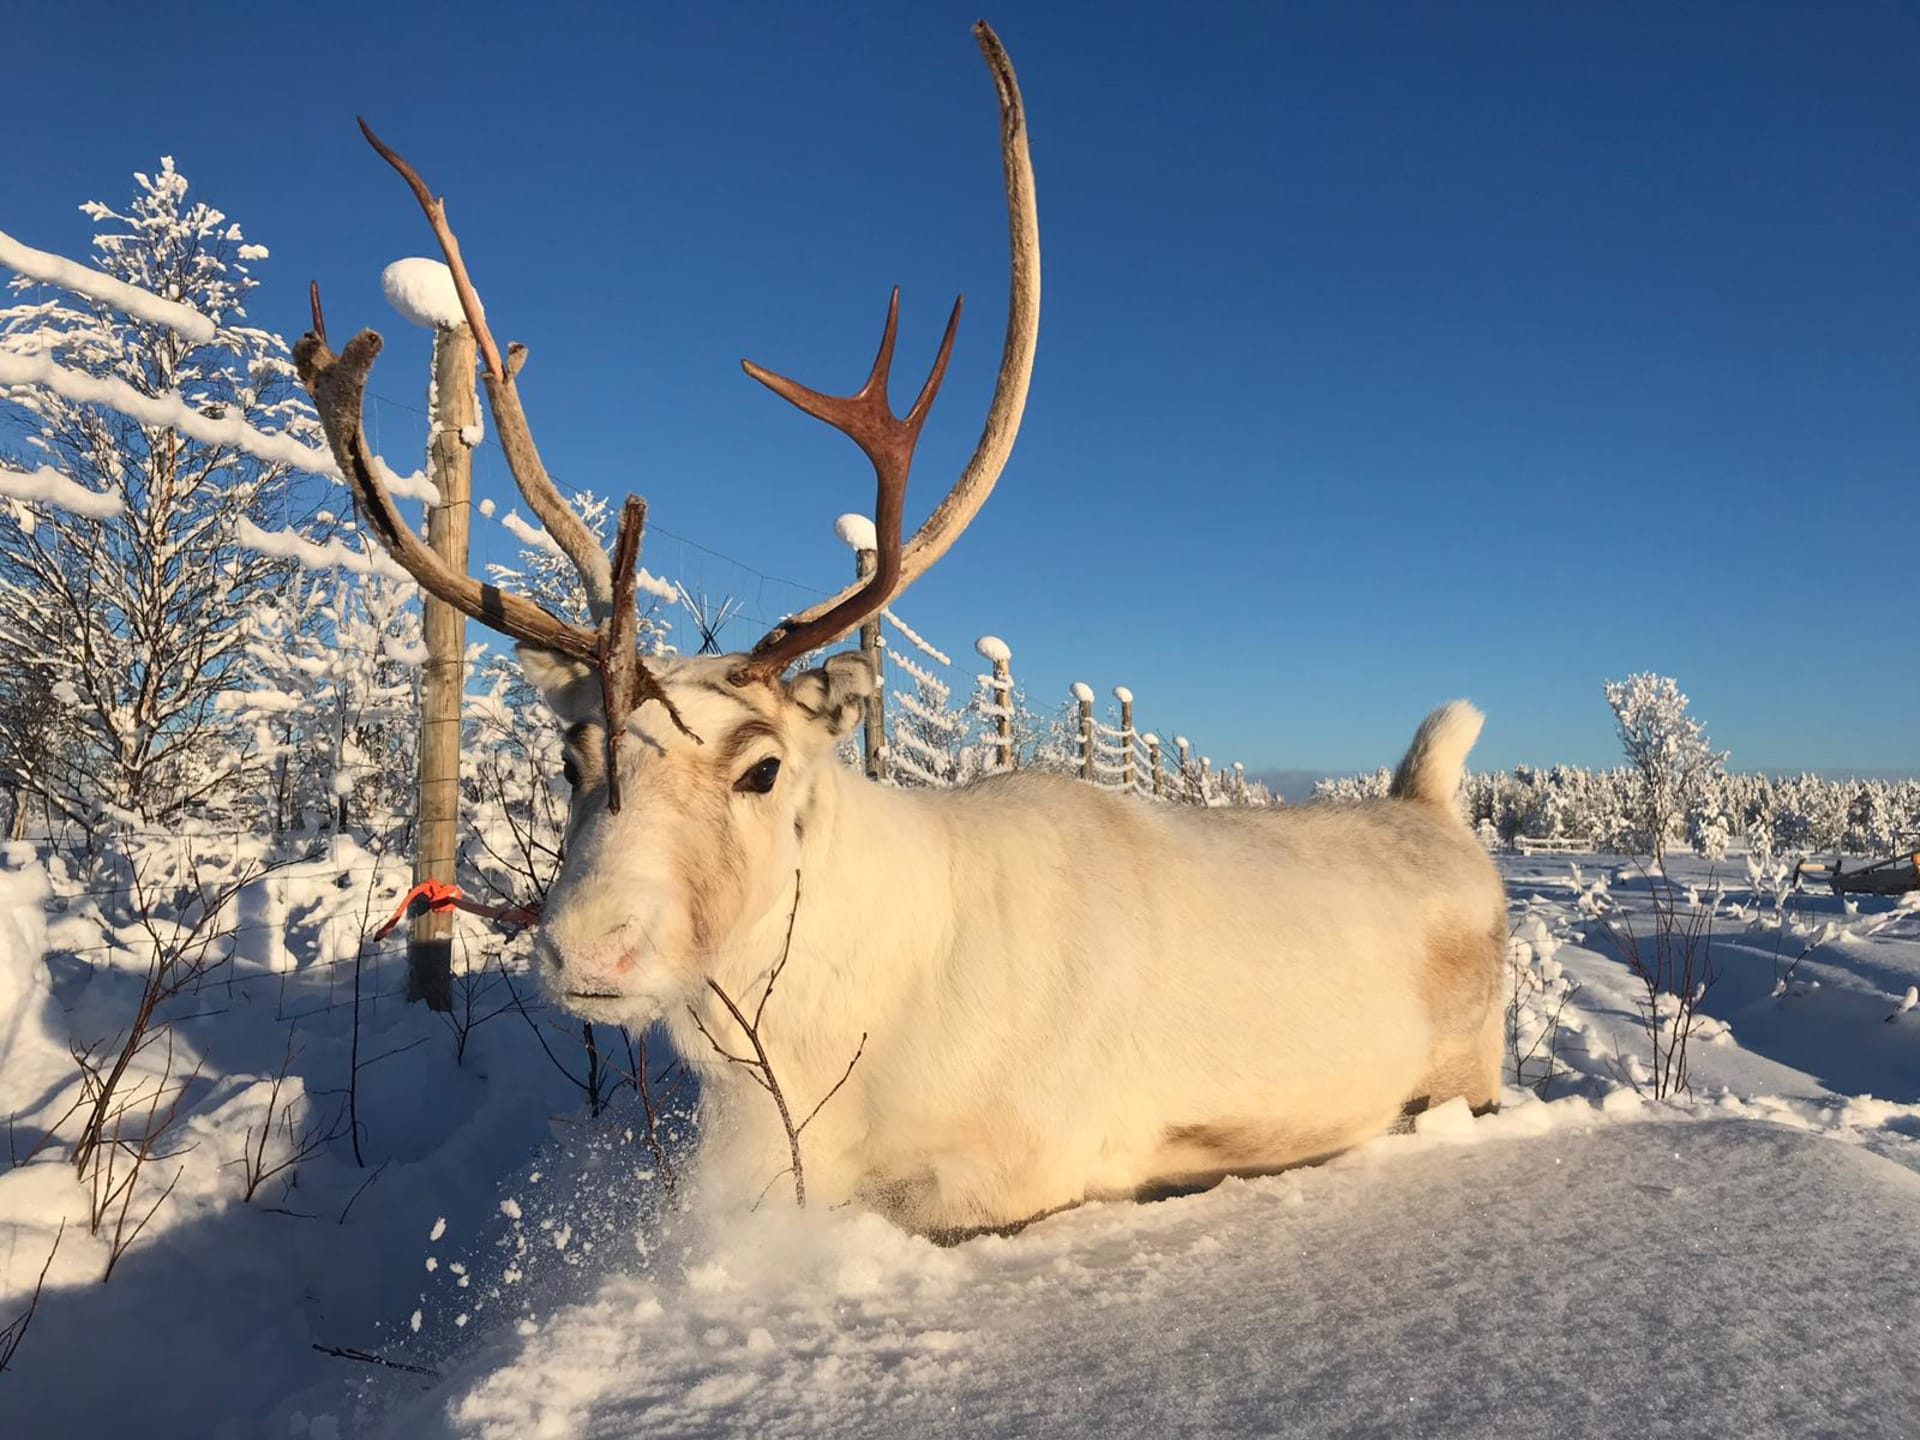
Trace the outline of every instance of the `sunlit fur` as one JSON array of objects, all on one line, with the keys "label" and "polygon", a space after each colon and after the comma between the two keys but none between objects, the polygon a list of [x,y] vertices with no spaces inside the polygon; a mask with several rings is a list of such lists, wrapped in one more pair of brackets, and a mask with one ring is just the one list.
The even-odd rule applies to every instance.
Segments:
[{"label": "sunlit fur", "polygon": [[[714,1171],[752,1195],[788,1164],[774,1106],[744,1071],[715,1055],[690,1015],[738,1054],[747,1042],[706,987],[712,978],[751,1013],[788,928],[796,870],[803,886],[788,964],[766,1009],[761,1034],[791,1107],[802,1116],[840,1079],[866,1034],[860,1063],[805,1136],[806,1181],[816,1201],[868,1203],[915,1229],[938,1232],[1009,1224],[1095,1196],[1131,1195],[1320,1158],[1389,1128],[1410,1103],[1497,1099],[1504,902],[1498,873],[1451,807],[1481,717],[1459,702],[1429,717],[1385,801],[1263,810],[1162,806],[1053,776],[1015,773],[949,791],[904,791],[873,784],[834,757],[872,681],[856,655],[782,685],[730,683],[730,658],[657,661],[657,672],[701,745],[684,737],[652,703],[633,718],[622,752],[623,812],[606,813],[597,730],[576,729],[575,761],[584,767],[561,876],[549,897],[539,945],[546,984],[561,1002],[591,1019],[640,1025],[659,1017],[702,1081]],[[597,724],[597,684],[566,662],[528,655],[529,671],[570,726]],[[738,793],[739,777],[772,754],[783,764],[771,794]]]}]

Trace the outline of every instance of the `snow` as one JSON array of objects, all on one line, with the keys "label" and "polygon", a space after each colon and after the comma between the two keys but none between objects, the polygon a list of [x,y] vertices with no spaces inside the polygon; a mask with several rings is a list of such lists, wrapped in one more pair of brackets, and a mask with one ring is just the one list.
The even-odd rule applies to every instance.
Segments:
[{"label": "snow", "polygon": [[1900,1435],[1920,1394],[1908,1344],[1920,1311],[1920,1249],[1899,1241],[1920,1231],[1920,1176],[1865,1151],[1759,1123],[1637,1124],[1587,1108],[1533,1106],[1526,1125],[1436,1116],[1416,1137],[1386,1140],[1333,1164],[1152,1206],[1092,1205],[1012,1236],[941,1251],[866,1216],[767,1212],[724,1232],[678,1236],[509,1349],[390,1422],[387,1435],[484,1437],[822,1433],[840,1435],[1493,1434]]},{"label": "snow", "polygon": [[1083,704],[1091,704],[1094,699],[1094,693],[1091,687],[1083,682],[1074,682],[1070,688],[1070,692],[1073,698]]},{"label": "snow", "polygon": [[93,491],[44,465],[30,471],[17,471],[0,467],[0,497],[26,503],[45,504],[93,519],[110,519],[124,511],[123,500],[116,494]]},{"label": "snow", "polygon": [[1143,744],[1150,746],[1158,746],[1160,742],[1158,735],[1152,732],[1147,732],[1142,734],[1138,737]]},{"label": "snow", "polygon": [[104,405],[146,426],[171,427],[207,444],[232,446],[270,464],[286,465],[309,473],[338,479],[339,473],[330,454],[286,435],[258,430],[233,413],[211,417],[185,403],[179,395],[149,396],[118,380],[65,368],[44,357],[0,351],[0,386],[39,385],[76,402]]},{"label": "snow", "polygon": [[545,528],[525,519],[515,509],[509,511],[500,521],[503,527],[526,547],[544,552],[556,558],[565,558],[564,551]]},{"label": "snow", "polygon": [[390,263],[383,272],[381,281],[383,293],[389,304],[407,321],[423,328],[451,328],[467,323],[450,268],[442,261],[425,258],[406,258]]},{"label": "snow", "polygon": [[292,560],[309,571],[340,569],[353,573],[412,583],[411,576],[380,547],[353,548],[335,536],[322,544],[311,541],[290,530],[267,532],[250,520],[243,517],[237,520],[235,534],[240,544],[266,554]]},{"label": "snow", "polygon": [[[190,307],[155,295],[96,270],[26,245],[0,230],[0,265],[30,278],[87,296],[146,323],[164,326],[196,344],[211,344],[217,332],[213,321]],[[260,249],[260,258],[266,257],[264,247],[242,247],[241,259],[255,258],[246,253],[248,249]]]},{"label": "snow", "polygon": [[1126,686],[1114,686],[1113,695],[1115,700],[1124,705],[1132,705],[1134,698],[1133,693]]},{"label": "snow", "polygon": [[917,649],[940,665],[951,665],[950,657],[935,647],[894,613],[890,608],[883,608],[882,613],[884,619],[890,624]]},{"label": "snow", "polygon": [[838,516],[834,528],[835,536],[855,552],[877,550],[877,533],[873,521],[867,516],[856,513],[849,513]]},{"label": "snow", "polygon": [[976,654],[991,663],[1011,663],[1011,650],[1004,640],[992,635],[983,635],[975,643]]}]

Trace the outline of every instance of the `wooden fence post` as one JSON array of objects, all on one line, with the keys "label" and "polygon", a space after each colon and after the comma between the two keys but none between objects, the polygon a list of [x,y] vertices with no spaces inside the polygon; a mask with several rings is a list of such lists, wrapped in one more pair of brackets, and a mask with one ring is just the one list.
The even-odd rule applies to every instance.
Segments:
[{"label": "wooden fence post", "polygon": [[[414,882],[455,882],[466,617],[459,609],[423,594],[423,636],[427,653],[421,697]],[[467,574],[471,508],[472,437],[477,437],[478,404],[475,386],[476,348],[472,330],[465,323],[434,329],[432,410],[428,451],[429,477],[438,494],[427,515],[427,543],[456,574]],[[408,999],[425,1001],[433,1011],[451,1010],[452,911],[424,912],[411,922],[408,967]]]},{"label": "wooden fence post", "polygon": [[1141,737],[1148,747],[1152,786],[1152,793],[1155,798],[1163,798],[1163,784],[1159,737],[1155,734],[1150,732]]},{"label": "wooden fence post", "polygon": [[1181,789],[1180,798],[1183,803],[1193,803],[1193,780],[1190,765],[1190,744],[1185,736],[1176,736],[1175,741],[1177,749],[1181,779]]},{"label": "wooden fence post", "polygon": [[1081,779],[1091,782],[1095,779],[1094,756],[1093,703],[1094,698],[1092,688],[1082,682],[1075,682],[1071,688],[1071,693],[1078,704],[1081,739]]},{"label": "wooden fence post", "polygon": [[1010,705],[1012,690],[1009,647],[996,636],[981,636],[976,643],[976,652],[992,664],[992,679],[989,686],[994,712],[991,718],[996,771],[1007,771],[1013,769],[1013,746]]},{"label": "wooden fence post", "polygon": [[1133,792],[1135,781],[1134,733],[1133,714],[1133,694],[1126,686],[1116,686],[1113,692],[1121,707],[1122,781],[1124,789],[1129,793]]},{"label": "wooden fence post", "polygon": [[1210,782],[1211,784],[1210,758],[1203,755],[1200,759],[1198,782],[1199,786],[1199,803],[1204,806],[1211,805]]},{"label": "wooden fence post", "polygon": [[1247,790],[1243,763],[1235,761],[1232,765],[1234,776],[1234,790],[1235,804],[1242,806],[1247,804]]},{"label": "wooden fence post", "polygon": [[[860,649],[872,671],[875,686],[864,705],[863,756],[865,772],[870,779],[886,779],[885,707],[884,692],[887,678],[884,665],[886,643],[877,611],[861,624],[859,632]],[[856,579],[863,582],[877,569],[877,539],[872,520],[863,515],[851,513],[839,517],[835,525],[835,535],[855,552]]]}]

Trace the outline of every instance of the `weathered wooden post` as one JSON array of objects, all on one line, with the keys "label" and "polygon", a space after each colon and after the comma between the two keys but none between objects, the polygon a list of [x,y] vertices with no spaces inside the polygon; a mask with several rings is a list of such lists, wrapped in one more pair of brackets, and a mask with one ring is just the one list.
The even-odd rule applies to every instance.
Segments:
[{"label": "weathered wooden post", "polygon": [[1122,686],[1115,686],[1113,693],[1121,707],[1122,781],[1124,789],[1130,793],[1134,790],[1135,776],[1133,705],[1133,695],[1129,688]]},{"label": "weathered wooden post", "polygon": [[1210,758],[1204,755],[1200,757],[1198,778],[1199,796],[1199,803],[1204,806],[1211,805],[1211,785]]},{"label": "weathered wooden post", "polygon": [[1148,749],[1152,788],[1152,792],[1155,798],[1162,798],[1164,793],[1159,739],[1156,733],[1148,732],[1142,738]]},{"label": "weathered wooden post", "polygon": [[1010,673],[1010,648],[998,636],[981,636],[976,643],[976,652],[992,664],[992,676],[988,687],[992,697],[991,726],[994,749],[994,767],[999,772],[1013,769],[1013,746],[1011,720],[1012,683]]},{"label": "weathered wooden post", "polygon": [[1247,789],[1243,763],[1235,761],[1232,765],[1234,777],[1234,804],[1244,807],[1247,803]]},{"label": "weathered wooden post", "polygon": [[[875,686],[865,703],[863,734],[863,753],[865,772],[872,780],[886,779],[885,707],[884,696],[885,675],[884,654],[886,642],[881,628],[881,614],[877,611],[860,626],[859,643],[875,678]],[[835,534],[855,552],[857,579],[863,582],[877,569],[877,538],[873,522],[864,515],[850,513],[840,516],[835,525]]]},{"label": "weathered wooden post", "polygon": [[[423,595],[423,636],[427,654],[422,683],[414,883],[455,881],[466,622],[464,612],[430,595]],[[479,438],[475,338],[467,323],[435,326],[427,469],[437,497],[427,510],[426,542],[456,574],[467,574],[471,508],[472,451]],[[410,934],[408,996],[439,1012],[451,1009],[452,912],[427,910],[413,920]]]},{"label": "weathered wooden post", "polygon": [[1184,803],[1193,803],[1193,780],[1190,759],[1190,747],[1188,739],[1183,736],[1176,736],[1175,741],[1178,754],[1181,779],[1181,798]]},{"label": "weathered wooden post", "polygon": [[1094,696],[1091,687],[1082,682],[1075,682],[1071,688],[1071,692],[1078,705],[1081,740],[1081,779],[1091,782],[1095,779],[1094,756],[1093,704]]}]

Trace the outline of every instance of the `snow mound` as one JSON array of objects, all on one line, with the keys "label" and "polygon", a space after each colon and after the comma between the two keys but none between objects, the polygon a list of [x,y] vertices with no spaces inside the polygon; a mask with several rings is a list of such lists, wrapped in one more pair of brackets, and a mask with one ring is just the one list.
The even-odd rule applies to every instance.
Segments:
[{"label": "snow mound", "polygon": [[1434,1139],[1387,1139],[1332,1164],[1153,1205],[1094,1205],[1014,1235],[937,1250],[863,1214],[765,1213],[685,1252],[667,1245],[637,1274],[606,1279],[590,1300],[547,1317],[487,1374],[467,1374],[387,1433],[468,1437],[789,1434],[956,1436],[1074,1434],[1894,1436],[1905,1432],[1920,1396],[1910,1339],[1920,1321],[1920,1248],[1920,1175],[1857,1147],[1757,1122],[1617,1123],[1580,1102],[1520,1106],[1529,1123],[1445,1116]]},{"label": "snow mound", "polygon": [[1113,695],[1116,700],[1124,705],[1133,703],[1134,697],[1130,689],[1124,686],[1114,686]]},{"label": "snow mound", "polygon": [[1010,663],[1011,655],[1010,647],[999,637],[991,635],[983,635],[976,641],[975,648],[980,657],[992,663]]},{"label": "snow mound", "polygon": [[1082,703],[1091,703],[1094,698],[1094,693],[1089,685],[1082,682],[1075,682],[1070,688],[1070,692],[1073,698]]},{"label": "snow mound", "polygon": [[837,538],[856,552],[877,550],[877,532],[873,521],[867,516],[856,513],[849,513],[839,516],[835,523],[834,531]]},{"label": "snow mound", "polygon": [[423,328],[453,327],[466,322],[450,268],[441,261],[424,258],[407,258],[391,263],[382,274],[382,290],[389,304],[407,321]]}]

